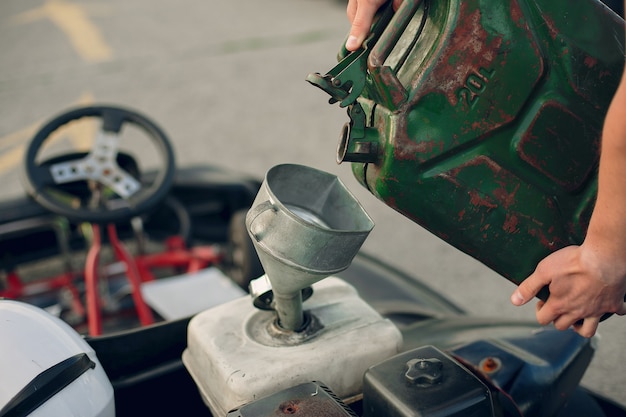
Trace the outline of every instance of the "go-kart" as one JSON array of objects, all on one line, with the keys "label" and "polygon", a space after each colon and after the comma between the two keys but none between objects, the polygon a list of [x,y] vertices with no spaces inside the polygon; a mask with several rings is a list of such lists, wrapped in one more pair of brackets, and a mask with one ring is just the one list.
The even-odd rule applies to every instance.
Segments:
[{"label": "go-kart", "polygon": [[[62,319],[80,333],[93,351],[113,388],[116,415],[165,414],[212,415],[204,395],[181,359],[188,346],[188,330],[192,317],[211,306],[244,303],[250,310],[273,317],[271,293],[254,290],[254,298],[244,293],[264,272],[243,221],[263,183],[210,167],[175,168],[167,137],[155,123],[133,111],[109,105],[74,109],[55,118],[41,129],[29,146],[24,173],[30,195],[2,204],[1,244],[4,255],[2,297],[31,303]],[[345,291],[356,292],[366,305],[364,314],[378,317],[376,321],[396,329],[390,335],[381,330],[381,341],[366,328],[358,329],[373,345],[390,343],[397,352],[379,363],[368,363],[363,392],[349,396],[333,394],[337,387],[318,380],[286,387],[277,381],[275,394],[262,396],[227,415],[271,415],[271,409],[294,415],[385,415],[402,410],[410,415],[593,415],[626,416],[626,410],[578,384],[594,352],[594,343],[571,332],[542,329],[530,322],[467,316],[462,310],[418,280],[359,251],[346,268],[336,273],[330,288],[316,283],[302,291],[305,309]],[[96,118],[100,125],[91,151],[40,156],[55,131]],[[146,136],[156,143],[165,166],[145,173],[130,152],[123,150],[128,142],[125,133],[135,127],[147,132]],[[338,372],[346,373],[355,351],[341,354],[339,340],[332,350]],[[29,396],[1,406],[0,416],[22,415]],[[283,181],[272,180],[273,191],[280,197]],[[332,373],[326,364],[310,362],[323,373]],[[288,166],[287,180],[304,168]],[[264,370],[277,364],[263,362],[258,365]],[[46,404],[41,401],[27,410],[32,411]],[[287,367],[297,370],[300,364],[287,362]],[[368,413],[368,407],[379,407],[377,414]],[[380,406],[393,408],[380,414]],[[163,291],[150,290],[161,283]],[[298,381],[296,372],[287,379]],[[254,220],[264,215],[259,209]],[[224,324],[227,333],[235,330]],[[405,392],[407,385],[416,392]]]},{"label": "go-kart", "polygon": [[[59,316],[91,336],[123,328],[124,316],[131,298],[135,314],[130,314],[128,326],[134,326],[133,319],[142,325],[149,325],[163,319],[152,312],[141,294],[140,286],[164,274],[192,273],[210,266],[225,266],[227,262],[225,245],[229,224],[241,219],[241,211],[248,207],[258,185],[256,181],[206,167],[176,168],[170,142],[159,127],[144,116],[120,108],[103,106],[77,109],[55,118],[33,138],[26,159],[23,172],[29,197],[4,202],[2,206],[2,233],[3,270],[7,273],[0,296],[27,300],[57,312]],[[73,129],[91,125],[96,118],[103,122],[90,152],[66,152],[57,144],[53,132],[61,136],[65,125]],[[159,167],[146,173],[139,165],[152,150]],[[122,151],[129,143],[136,148],[135,157]],[[130,238],[135,246],[133,255],[123,241]],[[107,285],[106,296],[101,296],[99,288]],[[127,280],[111,279],[116,275],[127,275]],[[45,153],[50,149],[55,156],[48,158]],[[240,273],[258,273],[258,269]],[[45,261],[56,257],[60,262]],[[103,257],[108,265],[100,265]],[[100,275],[108,277],[100,282]],[[230,254],[237,252],[231,247]]]}]

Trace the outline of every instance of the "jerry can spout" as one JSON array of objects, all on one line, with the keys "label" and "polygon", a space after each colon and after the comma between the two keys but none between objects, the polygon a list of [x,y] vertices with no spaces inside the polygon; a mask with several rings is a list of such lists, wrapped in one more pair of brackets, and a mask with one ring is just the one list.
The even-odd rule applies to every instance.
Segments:
[{"label": "jerry can spout", "polygon": [[337,163],[340,164],[343,162],[366,163],[378,163],[380,146],[379,141],[380,137],[376,130],[369,128],[364,129],[364,136],[356,140],[352,135],[352,123],[346,123],[342,130],[337,150]]},{"label": "jerry can spout", "polygon": [[346,123],[342,129],[337,150],[337,163],[347,162],[362,163],[377,163],[381,157],[379,153],[382,148],[380,141],[380,135],[376,129],[366,127],[366,116],[364,110],[360,104],[356,103],[350,106],[348,110],[350,121]]}]

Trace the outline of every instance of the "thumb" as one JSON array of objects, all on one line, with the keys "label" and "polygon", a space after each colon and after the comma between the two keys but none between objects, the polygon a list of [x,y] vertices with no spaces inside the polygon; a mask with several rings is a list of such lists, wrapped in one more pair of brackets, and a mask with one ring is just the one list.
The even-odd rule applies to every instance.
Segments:
[{"label": "thumb", "polygon": [[521,306],[527,303],[529,299],[525,299],[518,287],[513,293],[510,298],[511,303],[516,306]]},{"label": "thumb", "polygon": [[512,304],[516,306],[521,306],[525,304],[538,294],[538,292],[545,286],[549,284],[550,280],[547,281],[535,272],[519,284],[518,288],[514,291],[510,298]]}]

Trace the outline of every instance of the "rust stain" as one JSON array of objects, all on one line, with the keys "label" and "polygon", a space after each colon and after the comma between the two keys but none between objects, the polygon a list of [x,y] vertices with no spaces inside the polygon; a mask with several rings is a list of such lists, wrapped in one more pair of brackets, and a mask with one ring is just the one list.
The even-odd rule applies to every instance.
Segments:
[{"label": "rust stain", "polygon": [[521,27],[526,26],[522,23],[525,22],[525,17],[522,11],[517,2],[511,2],[510,15],[514,23],[515,22],[519,22]]},{"label": "rust stain", "polygon": [[395,197],[391,196],[385,199],[385,202],[391,207],[396,208],[398,207],[397,200]]},{"label": "rust stain", "polygon": [[493,209],[497,208],[497,204],[493,203],[488,197],[484,196],[476,190],[470,190],[469,192],[470,200],[470,204],[476,207],[485,207],[489,209]]},{"label": "rust stain", "polygon": [[586,56],[584,59],[584,64],[586,67],[591,69],[591,68],[595,67],[598,62],[597,58],[589,56]]},{"label": "rust stain", "polygon": [[510,184],[509,178],[500,182],[500,188],[494,190],[494,196],[502,205],[506,209],[510,208],[516,201],[516,195],[520,188],[520,184],[518,182],[515,186],[514,189],[510,191],[507,189],[507,185]]},{"label": "rust stain", "polygon": [[492,373],[500,369],[501,365],[501,363],[497,358],[491,357],[486,357],[479,365],[482,371],[486,373]]},{"label": "rust stain", "polygon": [[[564,247],[568,244],[563,238],[558,235],[555,235],[555,228],[553,224],[545,230],[546,225],[538,222],[534,222],[538,225],[536,228],[528,228],[528,234],[535,238],[541,245],[551,251]],[[551,201],[548,199],[549,206],[553,205]]]},{"label": "rust stain", "polygon": [[510,234],[519,232],[519,230],[518,225],[519,221],[518,217],[514,214],[507,214],[504,223],[502,227],[505,232],[510,233]]},{"label": "rust stain", "polygon": [[289,415],[291,414],[295,414],[299,411],[300,407],[299,405],[300,401],[298,400],[292,400],[281,403],[279,406],[279,411],[283,414]]},{"label": "rust stain", "polygon": [[546,15],[543,16],[543,21],[544,21],[548,30],[549,35],[554,41],[558,38],[559,31],[557,30],[556,25],[552,19],[551,19]]},{"label": "rust stain", "polygon": [[416,146],[412,149],[418,153],[425,153],[430,154],[437,150],[440,152],[444,149],[444,145],[443,141],[427,140],[416,142]]},{"label": "rust stain", "polygon": [[538,240],[541,245],[545,247],[550,249],[554,248],[554,242],[553,240],[548,238],[548,237],[545,233],[541,228],[536,228],[538,229],[531,229],[529,230],[529,234]]}]

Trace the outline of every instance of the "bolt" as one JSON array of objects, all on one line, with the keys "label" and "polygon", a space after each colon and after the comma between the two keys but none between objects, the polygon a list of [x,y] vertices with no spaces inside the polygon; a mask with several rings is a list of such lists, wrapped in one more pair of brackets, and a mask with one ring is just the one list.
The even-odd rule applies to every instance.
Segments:
[{"label": "bolt", "polygon": [[482,371],[486,373],[491,373],[495,372],[500,369],[501,365],[501,361],[497,358],[493,357],[487,357],[480,362],[479,366]]}]

